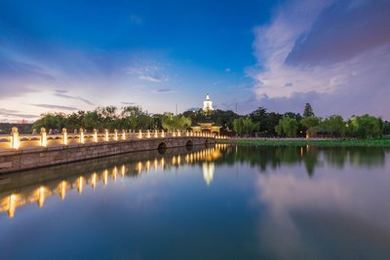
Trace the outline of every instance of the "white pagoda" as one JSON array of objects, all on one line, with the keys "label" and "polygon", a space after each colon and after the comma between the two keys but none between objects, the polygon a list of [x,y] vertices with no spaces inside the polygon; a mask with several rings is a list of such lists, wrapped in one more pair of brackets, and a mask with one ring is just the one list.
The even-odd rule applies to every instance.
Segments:
[{"label": "white pagoda", "polygon": [[214,110],[213,107],[213,103],[210,98],[208,93],[207,92],[206,97],[203,103],[203,110],[205,113],[209,113],[209,112]]}]

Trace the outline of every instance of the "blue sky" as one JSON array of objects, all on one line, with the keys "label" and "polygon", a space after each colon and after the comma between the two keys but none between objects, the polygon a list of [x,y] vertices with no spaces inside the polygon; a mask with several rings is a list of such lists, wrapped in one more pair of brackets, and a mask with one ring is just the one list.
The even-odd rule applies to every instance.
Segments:
[{"label": "blue sky", "polygon": [[349,0],[233,1],[39,1],[0,0],[0,120],[4,121],[25,119],[32,120],[41,113],[59,111],[70,112],[80,109],[92,109],[97,106],[108,105],[139,105],[150,112],[175,111],[176,103],[180,111],[200,106],[206,92],[210,94],[218,108],[235,110],[237,104],[239,114],[249,112],[259,106],[280,112],[290,111],[301,112],[305,102],[311,102],[316,112],[322,116],[339,113],[345,116],[367,112],[388,118],[390,94],[387,77],[390,60],[390,1]]}]

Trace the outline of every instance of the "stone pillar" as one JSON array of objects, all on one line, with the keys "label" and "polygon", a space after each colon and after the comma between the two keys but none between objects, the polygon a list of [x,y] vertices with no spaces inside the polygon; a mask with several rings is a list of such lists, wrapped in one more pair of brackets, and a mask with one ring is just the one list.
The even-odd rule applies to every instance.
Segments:
[{"label": "stone pillar", "polygon": [[62,130],[62,137],[63,145],[68,145],[68,137],[67,130],[68,129],[64,128]]},{"label": "stone pillar", "polygon": [[161,137],[164,138],[165,137],[165,133],[163,129],[161,131]]},{"label": "stone pillar", "polygon": [[109,140],[109,133],[108,129],[103,130],[105,131],[105,139],[104,139],[107,143]]},{"label": "stone pillar", "polygon": [[47,135],[46,130],[45,128],[41,128],[40,133],[40,146],[45,147],[47,147]]},{"label": "stone pillar", "polygon": [[151,138],[150,130],[148,128],[147,132],[147,136],[145,137],[150,138]]},{"label": "stone pillar", "polygon": [[176,137],[176,131],[174,129],[172,132],[172,137]]},{"label": "stone pillar", "polygon": [[126,140],[126,131],[124,128],[122,131],[122,137],[121,135],[122,139],[121,137],[122,140]]},{"label": "stone pillar", "polygon": [[93,129],[93,142],[97,143],[98,141],[98,133],[97,129]]},{"label": "stone pillar", "polygon": [[141,139],[142,139],[143,135],[142,134],[142,130],[139,130],[138,134],[138,138]]},{"label": "stone pillar", "polygon": [[19,134],[18,129],[17,127],[12,127],[11,134],[11,148],[16,149],[18,149],[20,146],[20,138]]},{"label": "stone pillar", "polygon": [[179,130],[177,130],[177,136],[180,137],[181,135],[181,131]]},{"label": "stone pillar", "polygon": [[118,141],[118,130],[116,129],[114,129],[114,140],[117,141]]},{"label": "stone pillar", "polygon": [[154,132],[154,138],[158,138],[158,131],[157,128]]},{"label": "stone pillar", "polygon": [[85,142],[84,133],[84,129],[82,128],[80,128],[80,134],[79,135],[80,139],[79,140],[81,144],[84,144]]}]

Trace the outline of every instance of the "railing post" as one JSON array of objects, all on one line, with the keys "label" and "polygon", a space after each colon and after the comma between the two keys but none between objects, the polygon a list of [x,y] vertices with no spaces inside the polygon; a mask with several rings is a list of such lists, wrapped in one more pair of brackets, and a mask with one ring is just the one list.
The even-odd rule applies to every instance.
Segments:
[{"label": "railing post", "polygon": [[45,147],[47,147],[47,135],[46,130],[45,128],[41,128],[40,133],[40,146]]},{"label": "railing post", "polygon": [[97,143],[98,141],[98,133],[97,129],[93,129],[93,142]]},{"label": "railing post", "polygon": [[189,134],[189,133],[187,129],[185,134],[188,138]]},{"label": "railing post", "polygon": [[180,137],[181,135],[181,131],[179,130],[177,130],[177,136]]},{"label": "railing post", "polygon": [[68,129],[64,128],[63,127],[62,132],[63,145],[68,145],[68,137],[67,130]]},{"label": "railing post", "polygon": [[18,149],[20,146],[20,138],[19,134],[18,129],[17,127],[12,127],[11,134],[11,148],[16,149]]},{"label": "railing post", "polygon": [[79,140],[81,144],[84,144],[85,142],[84,133],[84,129],[82,128],[80,128],[80,133],[79,137],[80,135],[80,140]]},{"label": "railing post", "polygon": [[126,130],[124,129],[122,129],[122,134],[121,138],[122,140],[126,140]]},{"label": "railing post", "polygon": [[158,131],[159,130],[155,129],[154,134],[154,138],[158,138]]},{"label": "railing post", "polygon": [[143,135],[142,134],[142,130],[139,130],[138,134],[138,138],[141,139],[142,139]]},{"label": "railing post", "polygon": [[163,129],[162,129],[161,133],[161,137],[164,138],[165,137],[165,133]]},{"label": "railing post", "polygon": [[118,141],[118,130],[116,129],[114,129],[114,140],[117,141]]},{"label": "railing post", "polygon": [[109,133],[108,129],[103,130],[105,131],[105,139],[104,139],[107,143],[109,140]]},{"label": "railing post", "polygon": [[172,137],[176,137],[176,131],[174,129],[172,132]]},{"label": "railing post", "polygon": [[147,138],[151,138],[150,131],[148,128],[147,133]]}]

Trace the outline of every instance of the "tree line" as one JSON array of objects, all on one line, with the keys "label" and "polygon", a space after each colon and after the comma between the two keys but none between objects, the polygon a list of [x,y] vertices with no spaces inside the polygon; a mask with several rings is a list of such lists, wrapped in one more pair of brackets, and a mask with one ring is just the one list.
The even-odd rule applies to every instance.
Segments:
[{"label": "tree line", "polygon": [[31,127],[38,131],[41,127],[58,131],[65,127],[70,131],[81,128],[88,130],[96,129],[100,130],[105,129],[121,129],[144,130],[148,129],[167,130],[189,130],[191,126],[203,122],[211,122],[222,127],[220,134],[234,136],[285,137],[341,137],[376,138],[390,134],[390,122],[382,120],[381,118],[369,115],[355,116],[345,119],[338,114],[323,118],[316,116],[311,106],[308,102],[304,108],[302,115],[298,113],[288,112],[283,114],[274,112],[268,112],[265,108],[261,107],[246,115],[240,115],[230,110],[215,110],[206,115],[201,109],[189,110],[177,115],[171,113],[151,114],[137,106],[127,106],[118,108],[114,106],[99,107],[92,111],[80,111],[68,114],[60,113],[45,113]]}]

